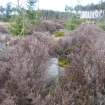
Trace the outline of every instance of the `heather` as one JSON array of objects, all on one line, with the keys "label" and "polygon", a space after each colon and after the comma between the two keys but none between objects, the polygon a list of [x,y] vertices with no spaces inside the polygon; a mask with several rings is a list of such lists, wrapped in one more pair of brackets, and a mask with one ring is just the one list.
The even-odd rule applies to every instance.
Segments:
[{"label": "heather", "polygon": [[[82,24],[78,28],[68,35],[61,38],[61,39],[57,40],[47,33],[38,32],[34,32],[34,34],[26,37],[20,38],[15,39],[15,38],[9,40],[8,44],[4,50],[3,48],[0,52],[0,104],[3,105],[71,105],[91,105],[95,104],[97,105],[101,105],[105,103],[104,94],[104,69],[105,71],[104,64],[104,40],[105,34],[103,30],[93,24]],[[48,60],[54,57],[58,59],[58,65],[61,66],[59,70],[59,75],[54,76],[49,74],[48,69],[50,65]]]},{"label": "heather", "polygon": [[[59,12],[61,11],[44,10],[40,8],[40,4],[41,0],[26,0],[21,2],[21,0],[15,1],[16,5],[8,2],[5,6],[0,6],[0,105],[105,105],[105,24],[105,7],[104,9],[105,2],[101,0],[100,3],[95,4],[81,5],[82,1],[77,1],[79,5],[73,6],[72,4],[75,3],[71,1],[71,6],[69,4],[65,5],[65,11]],[[61,1],[56,1],[52,0],[51,6],[55,2],[61,2],[58,4],[54,4],[54,9],[58,5],[64,5],[66,1],[62,4],[63,0]],[[44,6],[46,7],[51,5],[44,2]]]}]

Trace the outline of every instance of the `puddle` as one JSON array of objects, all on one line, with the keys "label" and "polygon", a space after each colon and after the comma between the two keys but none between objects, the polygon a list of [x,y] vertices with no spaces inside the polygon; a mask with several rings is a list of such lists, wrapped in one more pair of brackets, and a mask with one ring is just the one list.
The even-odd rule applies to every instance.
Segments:
[{"label": "puddle", "polygon": [[4,43],[0,43],[0,50],[2,50],[6,48],[6,45]]},{"label": "puddle", "polygon": [[65,75],[64,70],[64,68],[61,68],[58,64],[58,58],[50,58],[50,60],[48,62],[47,74],[47,78],[50,79],[55,78],[59,78],[59,76],[61,76]]}]

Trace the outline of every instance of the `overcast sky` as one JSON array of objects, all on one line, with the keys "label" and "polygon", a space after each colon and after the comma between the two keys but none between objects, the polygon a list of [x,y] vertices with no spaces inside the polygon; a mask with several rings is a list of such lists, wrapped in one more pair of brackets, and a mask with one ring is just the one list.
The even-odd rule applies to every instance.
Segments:
[{"label": "overcast sky", "polygon": [[[80,1],[80,4],[85,5],[92,3],[96,3],[100,1],[98,0],[43,0],[39,0],[39,7],[40,9],[44,9],[48,10],[46,9],[51,10],[60,11],[64,11],[65,9],[65,5],[75,6],[75,5],[79,3],[79,1]],[[18,0],[0,0],[0,5],[4,5],[4,7],[7,2],[12,2],[12,4],[16,5],[17,1]],[[26,0],[20,0],[22,5],[25,5],[26,4]]]}]

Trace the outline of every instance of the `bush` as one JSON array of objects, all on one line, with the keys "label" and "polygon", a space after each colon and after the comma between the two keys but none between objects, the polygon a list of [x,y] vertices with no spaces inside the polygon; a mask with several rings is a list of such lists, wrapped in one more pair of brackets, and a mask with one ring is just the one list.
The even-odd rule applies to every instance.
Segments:
[{"label": "bush", "polygon": [[27,30],[27,26],[26,22],[28,22],[25,17],[25,19],[24,20],[22,16],[18,16],[14,18],[16,19],[12,22],[11,23],[9,29],[10,29],[10,33],[12,33],[12,35],[17,36],[23,36],[28,33]]},{"label": "bush", "polygon": [[104,39],[105,35],[103,31],[99,28],[98,29],[95,25],[89,24],[85,25],[83,25],[73,33],[73,36],[69,36],[65,38],[65,37],[58,43],[57,48],[55,51],[57,52],[58,57],[63,57],[69,60],[70,62],[69,66],[66,67],[65,74],[66,76],[60,78],[59,85],[60,83],[60,89],[56,90],[58,91],[56,95],[57,96],[60,98],[61,95],[64,99],[65,96],[66,98],[64,101],[62,98],[62,100],[65,104],[63,105],[70,105],[68,104],[79,105],[84,105],[82,104],[88,105],[92,105],[96,104],[98,105],[102,104],[100,103],[105,104],[104,92],[105,88],[105,80],[104,76],[105,68],[104,63],[105,59],[103,58],[105,55],[104,50],[105,52],[105,48]]},{"label": "bush", "polygon": [[[3,94],[0,94],[0,104],[5,103],[6,103],[7,98],[8,100],[10,99],[10,105],[12,105],[12,103],[14,103],[18,105],[31,105],[31,103],[35,101],[36,102],[38,97],[40,97],[41,91],[39,90],[43,90],[43,86],[45,85],[45,79],[44,74],[47,66],[48,54],[48,50],[43,42],[40,41],[36,38],[32,36],[30,36],[19,41],[19,43],[12,48],[14,49],[9,49],[5,52],[1,52],[0,58],[0,91],[2,91],[1,89],[4,89]],[[13,97],[13,102],[12,99],[9,98],[9,97]]]},{"label": "bush", "polygon": [[32,32],[32,28],[34,25],[38,25],[40,21],[40,16],[39,18],[40,14],[39,16],[39,11],[29,10],[26,11],[26,10],[20,8],[19,12],[18,10],[18,15],[13,16],[12,20],[11,18],[12,21],[10,27],[10,32],[15,36],[22,36],[32,33],[31,30]]},{"label": "bush", "polygon": [[50,33],[46,33],[38,32],[34,32],[33,35],[34,36],[40,41],[43,42],[43,43],[47,48],[50,56],[54,55],[52,53],[53,51],[53,47],[56,42],[54,41],[53,37],[51,37]]},{"label": "bush", "polygon": [[46,80],[46,73],[45,75],[47,65],[47,61],[49,56],[48,52],[49,48],[48,49],[49,43],[45,40],[48,38],[42,39],[45,37],[43,36],[39,37],[36,33],[35,36],[30,36],[26,38],[24,38],[16,45],[11,49],[6,49],[6,51],[4,52],[0,52],[0,94],[0,104],[3,105],[38,105],[100,105],[105,104],[105,56],[105,46],[104,39],[105,35],[103,31],[91,24],[86,24],[88,25],[83,25],[77,30],[73,33],[73,36],[67,36],[63,38],[56,43],[54,47],[55,47],[54,51],[56,51],[56,56],[63,61],[64,64],[66,64],[65,61],[67,60],[69,61],[69,65],[65,68],[65,75],[61,76],[59,76],[58,81],[55,85],[52,81],[48,82]]},{"label": "bush", "polygon": [[34,27],[33,31],[44,32],[50,32],[48,33],[52,34],[60,29],[64,29],[64,25],[63,27],[62,23],[53,21],[45,20],[41,22],[38,26]]}]

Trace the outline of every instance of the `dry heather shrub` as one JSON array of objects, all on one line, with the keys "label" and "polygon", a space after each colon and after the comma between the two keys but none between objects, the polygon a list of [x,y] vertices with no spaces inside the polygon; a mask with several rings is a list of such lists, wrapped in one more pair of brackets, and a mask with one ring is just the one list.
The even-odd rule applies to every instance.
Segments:
[{"label": "dry heather shrub", "polygon": [[49,35],[51,33],[46,33],[38,32],[34,32],[33,35],[35,37],[40,41],[42,42],[48,47],[52,45],[54,40],[52,39],[54,38]]},{"label": "dry heather shrub", "polygon": [[[13,100],[16,105],[32,105],[30,104],[38,98],[35,97],[39,97],[40,99],[40,91],[42,87],[43,89],[44,79],[44,73],[46,69],[46,63],[48,59],[48,49],[47,49],[45,44],[37,39],[38,38],[32,37],[28,37],[19,41],[19,42],[13,49],[8,52],[7,56],[3,56],[4,53],[4,55],[7,53],[3,52],[3,53],[0,57],[0,89],[4,89],[7,91],[3,93],[5,95],[1,95],[0,93],[1,100],[3,97],[3,101],[2,99],[0,103],[1,105],[2,101],[5,105],[9,105],[4,103],[8,102],[7,101],[9,96],[14,98],[13,99]],[[10,103],[11,102],[12,100],[10,99]],[[7,93],[9,94],[6,94]]]},{"label": "dry heather shrub", "polygon": [[[71,38],[66,40],[62,40],[62,44],[60,41],[62,48],[61,50],[60,48],[60,53],[58,50],[57,54],[61,57],[65,57],[71,61],[70,66],[69,66],[66,71],[65,69],[66,75],[64,78],[60,77],[59,84],[59,85],[55,90],[54,95],[57,99],[59,99],[56,104],[59,105],[91,105],[90,98],[89,100],[90,91],[88,87],[88,78],[86,75],[85,77],[86,73],[84,66],[85,68],[85,63],[84,61],[85,57],[89,55],[89,57],[92,55],[91,52],[92,51],[91,47],[93,47],[91,43],[91,41],[84,37],[78,37],[74,38]],[[87,60],[88,60],[88,58],[86,58]],[[63,42],[66,41],[65,43]],[[52,99],[54,98],[53,96]],[[56,102],[55,100],[54,102]]]},{"label": "dry heather shrub", "polygon": [[2,43],[6,43],[9,39],[10,41],[10,36],[6,35],[0,35],[0,42]]},{"label": "dry heather shrub", "polygon": [[74,105],[104,105],[105,103],[104,93],[105,91],[105,45],[104,41],[105,37],[105,33],[100,29],[93,25],[89,25],[81,25],[79,29],[78,29],[72,33],[72,36],[65,37],[65,38],[59,41],[57,46],[56,50],[55,50],[59,58],[60,57],[64,57],[70,60],[70,64],[66,71],[65,71],[67,76],[66,76],[64,81],[63,82],[61,77],[61,81],[61,89],[62,87],[61,93],[64,89],[64,93],[69,93],[69,94],[68,98],[70,96],[73,98],[67,100],[68,104],[70,101],[72,99],[73,99],[71,105],[73,104]]},{"label": "dry heather shrub", "polygon": [[[92,77],[96,76],[97,78],[97,75],[93,74],[96,72],[97,74],[98,72],[98,70],[96,69],[100,68],[96,66],[99,61],[102,65],[103,64],[105,60],[104,56],[105,46],[104,48],[105,44],[104,41],[105,37],[105,33],[98,28],[96,26],[87,24],[88,25],[81,25],[80,28],[79,28],[72,33],[72,36],[68,36],[62,39],[58,42],[57,47],[55,47],[55,52],[56,52],[58,56],[63,57],[64,57],[68,58],[71,62],[75,63],[76,62],[78,64],[82,64],[84,65],[86,70],[84,71],[88,71],[89,68],[90,75],[95,75]],[[93,63],[92,66],[93,67],[89,66],[88,67],[88,63],[90,66],[92,62]],[[91,77],[86,76],[89,78]],[[93,73],[91,72],[95,72]]]},{"label": "dry heather shrub", "polygon": [[6,26],[0,25],[0,32],[3,33],[8,33],[8,26]]},{"label": "dry heather shrub", "polygon": [[9,97],[7,98],[3,101],[1,105],[16,105],[14,101],[14,100]]},{"label": "dry heather shrub", "polygon": [[59,30],[60,29],[64,29],[64,25],[63,27],[62,23],[53,21],[46,20],[48,21],[43,21],[38,25],[40,26],[35,27],[32,29],[33,31],[44,32],[48,32],[53,33]]},{"label": "dry heather shrub", "polygon": [[64,29],[64,26],[59,22],[52,21],[46,20],[48,21],[43,21],[42,24],[44,24],[44,25],[49,32],[54,33],[52,32],[56,31],[60,29]]},{"label": "dry heather shrub", "polygon": [[[83,34],[73,35],[75,36],[69,37],[69,36],[59,41],[57,44],[56,52],[58,57],[62,56],[67,58],[71,61],[70,65],[66,68],[65,73],[66,75],[62,77],[59,77],[59,81],[58,84],[54,85],[46,84],[46,81],[44,81],[45,77],[44,76],[44,72],[46,69],[46,62],[48,58],[48,50],[50,49],[45,47],[49,45],[47,44],[45,40],[39,39],[42,37],[35,36],[37,37],[31,36],[26,38],[21,41],[11,51],[7,53],[3,53],[0,57],[0,94],[0,104],[6,105],[10,104],[17,105],[104,105],[105,103],[105,80],[104,76],[105,74],[105,64],[104,41],[104,33],[100,31],[96,32],[93,26],[93,30],[101,36],[99,37],[98,35],[94,35],[94,31],[93,33],[89,33],[92,35],[87,36]],[[92,26],[88,26],[90,30],[90,27]],[[87,30],[89,31],[87,27]],[[7,55],[6,57],[5,54]]]},{"label": "dry heather shrub", "polygon": [[78,29],[78,36],[77,33],[76,34],[76,36],[74,31],[73,36],[69,37],[69,36],[62,39],[58,42],[55,48],[55,50],[58,58],[59,57],[64,57],[70,60],[70,65],[66,68],[65,72],[66,76],[64,77],[60,77],[58,86],[52,90],[53,92],[50,91],[51,93],[48,99],[49,99],[48,104],[62,105],[104,105],[105,103],[105,97],[104,99],[105,91],[105,77],[104,79],[105,71],[105,52],[104,54],[105,49],[105,45],[104,41],[105,37],[105,33],[93,25],[88,25],[82,25],[80,29]]},{"label": "dry heather shrub", "polygon": [[40,41],[44,43],[48,49],[49,55],[53,56],[54,54],[54,49],[56,42],[53,37],[52,38],[50,34],[49,36],[49,33],[35,32],[34,31],[33,36],[34,36]]},{"label": "dry heather shrub", "polygon": [[[103,77],[105,70],[104,72],[105,68],[104,64],[105,62],[105,52],[104,54],[105,50],[105,45],[104,41],[105,37],[105,33],[100,29],[97,27],[93,25],[83,25],[76,31],[78,31],[78,35],[77,37],[77,33],[72,40],[71,47],[73,47],[72,52],[72,56],[70,57],[72,62],[77,65],[78,65],[80,64],[83,69],[84,69],[85,73],[85,75],[90,82],[94,81],[98,82],[100,79],[98,78],[101,78],[101,81],[98,83],[101,83],[104,79],[104,75]],[[97,82],[97,87],[99,87],[99,85]],[[77,67],[79,66],[75,66]],[[75,35],[75,32],[74,33]]]},{"label": "dry heather shrub", "polygon": [[[53,37],[51,37],[50,33],[44,32],[45,33],[39,32],[34,32],[33,34],[28,37],[32,38],[36,38],[46,46],[49,50],[50,51],[54,43],[55,43]],[[18,44],[20,39],[19,37],[11,37],[9,41],[8,40],[7,45],[11,47]]]}]

